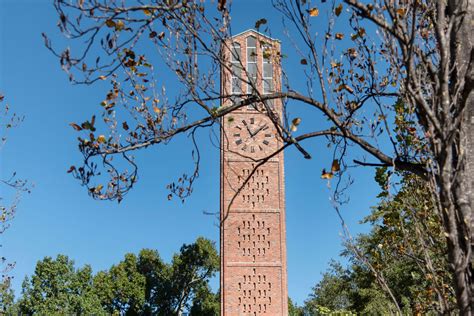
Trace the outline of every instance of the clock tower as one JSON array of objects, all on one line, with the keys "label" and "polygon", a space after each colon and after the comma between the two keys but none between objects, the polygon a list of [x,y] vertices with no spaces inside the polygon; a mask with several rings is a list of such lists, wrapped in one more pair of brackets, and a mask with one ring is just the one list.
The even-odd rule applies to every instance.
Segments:
[{"label": "clock tower", "polygon": [[[285,212],[283,151],[277,152],[283,146],[279,134],[279,123],[282,119],[282,104],[280,100],[274,99],[265,102],[257,102],[241,107],[224,116],[221,122],[221,175],[220,232],[221,268],[220,279],[222,316],[253,315],[286,316],[288,312]],[[222,44],[222,57],[225,63],[221,72],[221,92],[223,97],[222,106],[228,106],[252,96],[269,94],[281,90],[280,42],[253,30],[248,30],[229,39]]]}]

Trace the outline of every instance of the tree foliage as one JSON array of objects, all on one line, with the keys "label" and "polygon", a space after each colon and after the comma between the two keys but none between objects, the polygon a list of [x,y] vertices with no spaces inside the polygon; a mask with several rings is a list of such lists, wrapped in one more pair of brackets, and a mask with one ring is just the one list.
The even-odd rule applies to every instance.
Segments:
[{"label": "tree foliage", "polygon": [[26,277],[22,286],[22,296],[18,303],[19,311],[23,314],[31,315],[36,314],[44,315],[49,314],[104,314],[101,309],[98,298],[94,291],[92,271],[90,266],[87,265],[82,268],[76,269],[74,266],[74,262],[64,255],[58,255],[55,260],[50,257],[46,257],[37,263],[34,273],[31,278]]},{"label": "tree foliage", "polygon": [[16,310],[24,314],[55,315],[63,314],[89,315],[178,315],[187,310],[193,315],[219,315],[219,297],[210,290],[208,281],[218,271],[219,265],[218,255],[213,243],[205,238],[198,238],[195,243],[181,247],[180,252],[174,255],[171,263],[163,262],[156,250],[142,249],[138,255],[127,253],[123,260],[109,269],[93,275],[91,268],[87,265],[82,268],[74,268],[74,262],[64,255],[58,255],[56,259],[46,257],[38,262],[34,274],[24,279],[22,295],[14,306],[12,295],[4,310],[12,311]]},{"label": "tree foliage", "polygon": [[[323,307],[333,311],[348,311],[359,314],[396,314],[398,310],[402,310],[403,314],[450,314],[456,311],[455,297],[446,250],[447,246],[443,233],[440,218],[429,209],[433,207],[431,191],[425,187],[425,183],[415,176],[406,174],[401,181],[397,195],[391,196],[387,187],[389,174],[385,168],[379,168],[376,178],[383,189],[379,195],[381,199],[379,205],[373,208],[372,213],[363,221],[371,224],[372,228],[371,233],[360,235],[353,244],[348,244],[342,254],[349,259],[350,267],[344,268],[339,262],[332,262],[329,269],[323,276],[322,280],[314,287],[313,292],[305,307],[310,313],[315,313]],[[389,294],[376,277],[383,277],[388,286]],[[367,266],[366,260],[379,271],[376,276]],[[353,247],[359,249],[355,253]]]},{"label": "tree foliage", "polygon": [[[472,91],[474,84],[471,26],[473,7],[472,0],[342,1],[272,0],[275,12],[263,14],[280,14],[293,45],[287,58],[298,60],[304,69],[296,79],[305,81],[300,89],[292,85],[292,78],[284,72],[282,90],[263,95],[245,69],[240,73],[229,68],[229,57],[220,53],[232,35],[230,1],[218,1],[217,6],[199,1],[150,0],[128,3],[111,0],[54,0],[60,29],[71,41],[65,50],[57,50],[45,34],[45,45],[55,54],[72,82],[89,84],[103,80],[110,82],[110,88],[96,113],[82,123],[71,123],[72,127],[80,133],[79,149],[84,158],[82,164],[69,169],[94,198],[121,200],[138,180],[138,164],[131,155],[135,151],[154,145],[167,143],[180,134],[191,134],[195,169],[169,185],[171,193],[183,199],[190,194],[199,170],[199,147],[194,136],[198,129],[220,124],[220,118],[238,108],[256,104],[266,113],[278,129],[283,145],[278,151],[294,145],[307,159],[312,156],[304,147],[305,139],[324,138],[331,147],[339,168],[321,175],[326,179],[342,176],[353,165],[390,167],[422,177],[436,192],[432,210],[441,220],[449,257],[458,306],[462,314],[472,314],[473,294],[471,187],[468,164],[469,111],[473,108]],[[249,94],[231,95],[222,91],[219,82],[223,68],[251,87]],[[323,128],[300,132],[299,126],[321,126],[290,115],[291,106],[302,106],[314,111],[320,121],[328,123]],[[164,66],[174,74],[180,89],[177,95],[168,96],[164,83]],[[276,117],[267,104],[274,99],[281,99],[285,107],[283,118]],[[281,64],[283,55],[271,48],[264,51],[273,64]],[[352,161],[346,160],[349,148],[362,156]],[[160,61],[145,54],[150,47],[160,56]],[[321,12],[328,12],[328,25],[320,23]],[[219,107],[226,99],[237,97],[231,106]],[[256,21],[256,27],[266,26],[267,21],[264,17]],[[261,159],[262,163],[271,158],[271,154]],[[401,118],[404,124],[394,125]]]}]

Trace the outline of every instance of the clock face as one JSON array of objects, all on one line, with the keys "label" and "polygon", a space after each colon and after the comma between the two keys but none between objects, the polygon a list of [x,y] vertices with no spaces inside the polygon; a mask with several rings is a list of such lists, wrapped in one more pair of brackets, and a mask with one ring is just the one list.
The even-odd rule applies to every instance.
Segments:
[{"label": "clock face", "polygon": [[253,155],[266,154],[270,153],[270,148],[274,138],[271,127],[271,122],[264,119],[260,119],[253,117],[248,117],[236,122],[232,130],[231,138],[237,148],[237,151],[246,155]]}]

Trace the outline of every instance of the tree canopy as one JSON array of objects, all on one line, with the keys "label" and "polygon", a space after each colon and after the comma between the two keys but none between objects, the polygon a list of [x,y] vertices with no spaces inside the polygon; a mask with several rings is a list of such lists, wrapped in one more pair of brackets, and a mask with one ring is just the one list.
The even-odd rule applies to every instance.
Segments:
[{"label": "tree canopy", "polygon": [[[400,182],[401,189],[395,196],[389,195],[386,169],[382,168],[377,171],[377,180],[383,189],[379,196],[381,201],[363,221],[371,224],[372,229],[369,233],[360,235],[352,242],[347,242],[343,254],[349,261],[350,265],[346,268],[334,260],[320,282],[315,286],[305,307],[311,315],[326,311],[350,312],[358,314],[396,314],[399,310],[404,314],[451,314],[457,312],[451,274],[446,253],[447,246],[443,235],[440,217],[430,210],[433,206],[431,193],[424,186],[423,181],[411,175],[405,175]],[[377,273],[373,273],[370,267],[374,267]]]},{"label": "tree canopy", "polygon": [[219,268],[219,258],[213,242],[199,237],[194,243],[182,246],[169,264],[163,261],[156,250],[146,249],[141,250],[138,255],[128,253],[121,262],[104,271],[100,271],[94,275],[90,266],[86,265],[81,268],[75,268],[73,260],[64,255],[58,255],[55,259],[47,257],[37,263],[34,274],[23,281],[21,297],[14,304],[11,289],[9,299],[0,306],[6,314],[23,314],[56,315],[61,314],[90,315],[179,315],[187,310],[192,315],[219,315],[219,295],[212,292],[208,284]]}]

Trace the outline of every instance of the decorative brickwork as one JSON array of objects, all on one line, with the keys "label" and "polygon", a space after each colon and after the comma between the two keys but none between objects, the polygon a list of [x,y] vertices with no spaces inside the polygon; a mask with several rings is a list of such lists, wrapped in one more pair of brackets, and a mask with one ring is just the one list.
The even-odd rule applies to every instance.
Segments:
[{"label": "decorative brickwork", "polygon": [[[245,315],[250,316],[264,315],[281,316],[288,314],[287,299],[286,245],[283,152],[279,153],[260,166],[260,160],[277,151],[282,145],[275,125],[268,116],[263,104],[255,104],[236,110],[222,118],[221,131],[221,316]],[[270,57],[273,53],[281,51],[279,42],[251,30],[235,36],[223,45],[222,52],[232,69],[241,68],[232,74],[223,68],[221,87],[222,95],[254,93],[255,90],[264,94],[280,90],[280,64]],[[282,105],[279,99],[267,104],[273,110],[275,115],[281,117]],[[247,78],[256,84],[256,90],[244,82]],[[232,98],[223,101],[223,107],[233,103]]]}]

